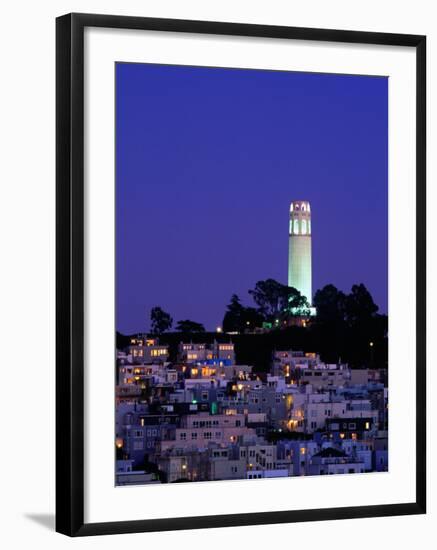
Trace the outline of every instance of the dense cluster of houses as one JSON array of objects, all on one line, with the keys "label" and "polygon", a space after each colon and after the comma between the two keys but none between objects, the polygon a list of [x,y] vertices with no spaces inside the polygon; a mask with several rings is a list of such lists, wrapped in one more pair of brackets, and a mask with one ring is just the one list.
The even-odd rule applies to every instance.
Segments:
[{"label": "dense cluster of houses", "polygon": [[177,361],[169,361],[169,349],[155,338],[140,335],[131,339],[128,348],[117,351],[116,412],[116,485],[193,481],[266,478],[288,476],[340,474],[388,471],[387,373],[383,370],[351,369],[346,364],[325,364],[317,354],[290,350],[273,352],[270,373],[256,373],[251,366],[236,364],[233,342],[193,343],[183,342],[179,344]]}]

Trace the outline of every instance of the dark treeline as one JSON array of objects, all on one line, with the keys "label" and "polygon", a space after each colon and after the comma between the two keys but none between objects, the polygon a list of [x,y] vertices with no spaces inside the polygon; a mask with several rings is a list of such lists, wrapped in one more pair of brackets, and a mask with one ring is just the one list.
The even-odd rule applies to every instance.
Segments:
[{"label": "dark treeline", "polygon": [[[258,307],[245,307],[236,295],[232,296],[223,320],[223,333],[206,332],[202,324],[188,320],[178,321],[175,332],[170,332],[173,321],[170,315],[157,306],[151,311],[152,333],[158,335],[161,343],[170,345],[170,360],[176,361],[178,344],[182,341],[211,343],[215,340],[225,342],[231,340],[235,345],[236,361],[241,364],[253,365],[256,372],[266,372],[269,368],[273,351],[291,349],[299,351],[320,353],[322,360],[329,363],[344,362],[355,368],[365,367],[386,368],[388,360],[388,317],[378,313],[378,308],[369,292],[363,284],[353,285],[350,293],[346,294],[329,284],[316,292],[313,301],[318,315],[308,318],[307,327],[292,325],[293,317],[304,317],[309,314],[308,302],[296,290],[269,279],[258,283],[250,293]],[[121,349],[127,346],[130,337],[117,333],[117,347]],[[225,332],[239,332],[230,335]]]},{"label": "dark treeline", "polygon": [[330,362],[335,361],[338,353],[344,362],[348,362],[351,366],[356,367],[367,365],[377,368],[387,367],[388,359],[388,315],[378,313],[378,307],[374,302],[372,296],[363,284],[353,285],[350,294],[345,294],[332,285],[328,285],[316,292],[313,303],[317,310],[317,314],[310,326],[310,331],[325,361]]}]

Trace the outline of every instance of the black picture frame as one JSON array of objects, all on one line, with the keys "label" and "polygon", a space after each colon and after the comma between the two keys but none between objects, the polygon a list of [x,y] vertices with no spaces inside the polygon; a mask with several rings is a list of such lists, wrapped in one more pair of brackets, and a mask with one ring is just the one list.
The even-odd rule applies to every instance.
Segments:
[{"label": "black picture frame", "polygon": [[[56,531],[71,536],[79,536],[281,523],[419,514],[426,512],[426,377],[425,373],[426,355],[426,170],[426,36],[214,22],[87,14],[69,14],[56,19],[56,151],[57,211],[56,268],[57,272],[56,313]],[[417,63],[416,86],[416,200],[416,343],[416,500],[406,503],[319,509],[237,514],[97,523],[84,523],[84,248],[84,31],[85,27],[96,27],[274,38],[401,46],[415,49]]]}]

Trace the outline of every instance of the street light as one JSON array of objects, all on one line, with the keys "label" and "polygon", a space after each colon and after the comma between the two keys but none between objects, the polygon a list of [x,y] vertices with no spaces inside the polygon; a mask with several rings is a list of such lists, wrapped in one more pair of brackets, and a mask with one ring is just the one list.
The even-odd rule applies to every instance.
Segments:
[{"label": "street light", "polygon": [[374,346],[374,342],[372,341],[369,342],[370,352],[370,365],[372,366],[374,362],[374,352],[373,348]]}]

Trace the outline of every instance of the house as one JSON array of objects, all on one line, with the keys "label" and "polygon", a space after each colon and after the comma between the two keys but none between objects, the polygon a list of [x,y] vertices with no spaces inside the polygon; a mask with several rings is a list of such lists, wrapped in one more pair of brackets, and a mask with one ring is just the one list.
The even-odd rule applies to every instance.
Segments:
[{"label": "house", "polygon": [[335,448],[329,447],[321,450],[312,457],[309,464],[308,475],[323,475],[340,474],[363,473],[365,470],[363,461],[357,458],[347,456],[345,452]]}]

